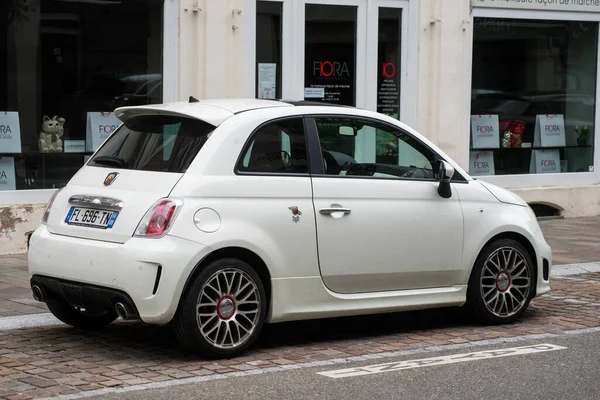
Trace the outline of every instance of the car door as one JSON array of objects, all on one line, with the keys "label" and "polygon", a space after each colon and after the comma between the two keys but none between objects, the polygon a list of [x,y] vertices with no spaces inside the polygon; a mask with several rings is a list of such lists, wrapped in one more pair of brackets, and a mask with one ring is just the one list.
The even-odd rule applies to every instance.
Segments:
[{"label": "car door", "polygon": [[313,196],[317,226],[319,264],[323,281],[330,290],[340,293],[354,293],[452,286],[461,264],[463,231],[463,215],[456,192],[449,198],[442,198],[437,190],[439,184],[432,174],[436,156],[430,148],[398,128],[377,121],[345,116],[316,116],[312,121],[321,147],[324,173],[312,174]]}]

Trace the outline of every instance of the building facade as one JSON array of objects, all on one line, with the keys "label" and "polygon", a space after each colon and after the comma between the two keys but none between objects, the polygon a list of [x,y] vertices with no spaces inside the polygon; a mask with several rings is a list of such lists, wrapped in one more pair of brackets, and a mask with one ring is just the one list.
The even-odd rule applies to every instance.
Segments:
[{"label": "building facade", "polygon": [[[411,125],[440,146],[473,175],[515,191],[532,204],[548,204],[566,217],[600,214],[600,168],[595,168],[597,121],[600,0],[72,0],[6,0],[0,6],[0,42],[7,44],[0,47],[0,83],[0,254],[25,252],[27,234],[39,224],[44,207],[54,190],[64,185],[119,123],[111,112],[118,106],[213,97],[247,97],[301,99],[357,106],[392,115]],[[365,154],[375,151],[377,139],[356,138]]]}]

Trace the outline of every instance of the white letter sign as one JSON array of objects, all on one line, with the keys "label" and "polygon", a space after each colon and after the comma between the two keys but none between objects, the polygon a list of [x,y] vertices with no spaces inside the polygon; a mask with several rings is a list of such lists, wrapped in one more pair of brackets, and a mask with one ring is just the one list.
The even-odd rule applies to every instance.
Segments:
[{"label": "white letter sign", "polygon": [[106,139],[121,125],[121,121],[111,112],[87,112],[87,119],[86,144],[86,150],[95,152]]},{"label": "white letter sign", "polygon": [[471,5],[474,7],[499,8],[510,9],[525,9],[545,11],[555,10],[553,11],[569,12],[573,11],[578,12],[600,12],[600,0],[471,0]]},{"label": "white letter sign", "polygon": [[258,98],[265,99],[275,99],[276,95],[276,63],[258,63]]},{"label": "white letter sign", "polygon": [[470,153],[470,163],[469,174],[473,176],[486,176],[495,175],[494,159],[493,155],[493,151],[475,151]]},{"label": "white letter sign", "polygon": [[16,190],[16,182],[15,175],[14,158],[12,157],[0,157],[0,190]]},{"label": "white letter sign", "polygon": [[471,115],[472,139],[472,149],[499,148],[500,140],[498,115]]},{"label": "white letter sign", "polygon": [[562,147],[566,146],[564,116],[559,114],[551,115],[542,114],[536,116],[536,121],[533,147]]},{"label": "white letter sign", "polygon": [[21,153],[20,123],[18,112],[0,111],[0,153]]}]

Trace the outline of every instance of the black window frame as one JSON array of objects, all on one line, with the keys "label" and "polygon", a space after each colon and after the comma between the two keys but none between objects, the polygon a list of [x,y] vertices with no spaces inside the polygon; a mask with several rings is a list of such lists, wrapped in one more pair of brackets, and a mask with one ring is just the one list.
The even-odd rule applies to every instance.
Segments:
[{"label": "black window frame", "polygon": [[[312,168],[311,159],[311,151],[308,139],[308,134],[305,116],[298,114],[300,115],[294,115],[270,119],[259,124],[248,136],[236,160],[234,167],[234,174],[240,176],[265,176],[306,177],[310,177]],[[258,134],[262,128],[273,123],[276,123],[289,120],[301,120],[302,122],[303,132],[307,155],[307,165],[308,171],[304,173],[266,172],[260,172],[246,171],[239,168],[243,165],[244,159],[257,134]]]},{"label": "black window frame", "polygon": [[[400,140],[400,135],[405,135],[430,151],[433,155],[436,161],[448,161],[444,157],[424,142],[407,131],[386,121],[381,120],[366,116],[360,116],[344,114],[325,113],[323,114],[315,114],[305,115],[305,127],[308,144],[309,165],[312,171],[311,176],[338,179],[362,179],[415,181],[424,182],[438,182],[438,179],[427,179],[407,177],[390,178],[355,175],[330,175],[325,173],[321,143],[316,121],[317,118],[328,118],[351,119],[361,123],[370,124],[374,126],[382,126],[386,128]],[[451,183],[468,183],[469,181],[456,170],[451,180]]]}]

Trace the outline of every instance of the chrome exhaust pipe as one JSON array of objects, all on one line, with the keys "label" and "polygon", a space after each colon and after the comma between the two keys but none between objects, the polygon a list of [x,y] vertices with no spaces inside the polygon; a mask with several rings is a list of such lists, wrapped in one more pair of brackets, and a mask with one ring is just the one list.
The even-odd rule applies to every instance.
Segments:
[{"label": "chrome exhaust pipe", "polygon": [[38,285],[33,285],[32,287],[32,291],[33,297],[36,301],[43,302],[44,300],[44,298],[42,290]]},{"label": "chrome exhaust pipe", "polygon": [[115,310],[118,316],[124,320],[127,320],[128,318],[128,313],[127,308],[123,303],[119,302],[115,304]]}]

